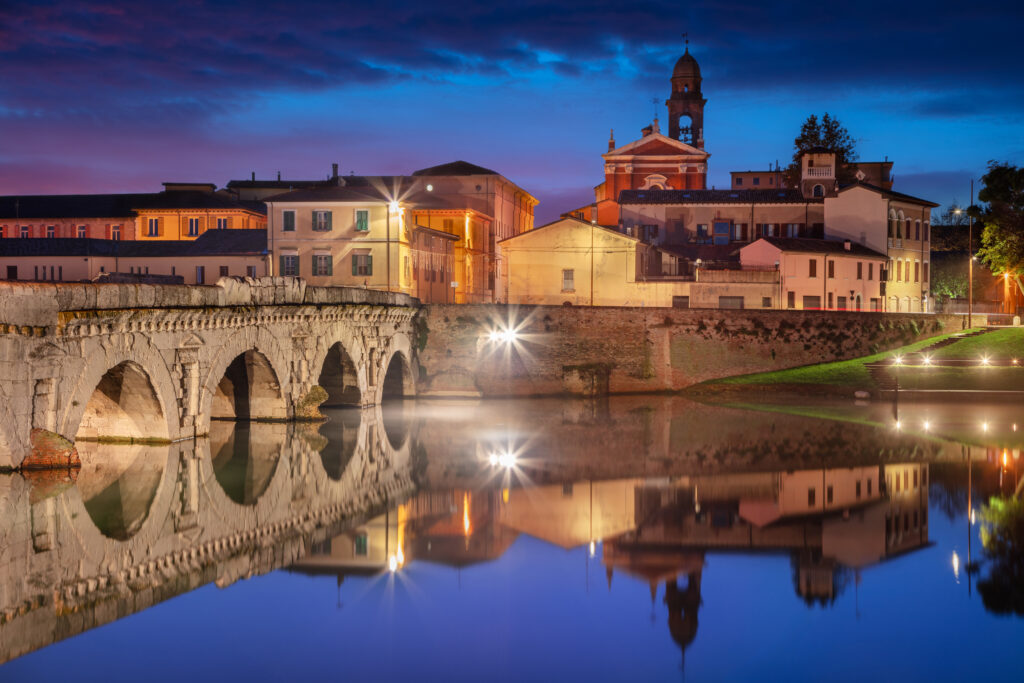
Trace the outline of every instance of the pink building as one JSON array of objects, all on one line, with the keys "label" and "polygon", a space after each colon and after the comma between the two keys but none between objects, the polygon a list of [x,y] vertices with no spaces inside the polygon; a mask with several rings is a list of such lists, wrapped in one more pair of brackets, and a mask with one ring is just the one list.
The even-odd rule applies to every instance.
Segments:
[{"label": "pink building", "polygon": [[780,272],[779,285],[779,298],[784,308],[793,309],[846,310],[857,311],[883,311],[887,256],[862,245],[846,241],[793,238],[764,237],[740,249],[740,260],[743,267],[774,267]]}]

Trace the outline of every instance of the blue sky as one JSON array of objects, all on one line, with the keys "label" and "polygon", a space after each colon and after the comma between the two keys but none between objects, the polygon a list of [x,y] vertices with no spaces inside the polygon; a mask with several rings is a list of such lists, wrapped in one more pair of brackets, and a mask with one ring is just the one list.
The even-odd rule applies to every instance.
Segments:
[{"label": "blue sky", "polygon": [[980,177],[990,158],[1024,165],[1024,80],[1019,77],[1018,35],[1024,9],[1011,3],[858,3],[807,10],[807,4],[724,2],[527,2],[498,6],[480,3],[197,2],[163,3],[10,1],[0,7],[0,138],[0,185],[5,193],[148,191],[167,180],[225,182],[246,176],[325,177],[332,161],[357,174],[402,173],[460,158],[495,169],[538,196],[540,221],[589,201],[592,187],[603,179],[601,157],[612,127],[620,144],[633,140],[668,95],[671,70],[687,32],[704,77],[706,150],[711,153],[708,185],[726,185],[729,171],[765,167],[776,159],[785,165],[802,119],[829,111],[843,122],[857,141],[861,160],[894,159],[897,189],[943,203],[968,200],[970,177]]}]

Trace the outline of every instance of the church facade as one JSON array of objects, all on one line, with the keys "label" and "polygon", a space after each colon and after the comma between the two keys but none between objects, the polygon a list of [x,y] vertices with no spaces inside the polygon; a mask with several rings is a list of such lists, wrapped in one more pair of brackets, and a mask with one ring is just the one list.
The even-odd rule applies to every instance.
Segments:
[{"label": "church facade", "polygon": [[701,190],[706,188],[707,160],[710,155],[704,150],[703,115],[706,102],[701,90],[700,67],[687,48],[676,64],[671,79],[671,91],[666,103],[668,110],[668,135],[661,133],[659,119],[641,130],[641,138],[621,146],[616,145],[613,132],[609,139],[607,152],[603,154],[605,181],[595,187],[595,203],[567,213],[572,217],[606,226],[618,226],[620,222],[619,195],[626,190]]}]

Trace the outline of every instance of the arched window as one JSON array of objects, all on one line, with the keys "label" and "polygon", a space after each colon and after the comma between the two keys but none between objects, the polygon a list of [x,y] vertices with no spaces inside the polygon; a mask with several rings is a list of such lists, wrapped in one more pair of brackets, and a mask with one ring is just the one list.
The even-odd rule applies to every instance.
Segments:
[{"label": "arched window", "polygon": [[691,117],[685,113],[679,116],[678,122],[679,140],[688,144],[693,144],[693,123]]},{"label": "arched window", "polygon": [[898,239],[902,239],[903,235],[903,229],[905,220],[905,216],[901,210],[897,215],[896,236]]},{"label": "arched window", "polygon": [[895,237],[897,216],[894,210],[890,210],[889,215],[888,236],[890,239]]},{"label": "arched window", "polygon": [[813,197],[824,197],[824,187],[820,184],[816,184],[813,188]]},{"label": "arched window", "polygon": [[663,190],[667,188],[667,179],[665,176],[658,174],[653,174],[646,177],[643,184],[639,189],[645,190],[652,189]]}]

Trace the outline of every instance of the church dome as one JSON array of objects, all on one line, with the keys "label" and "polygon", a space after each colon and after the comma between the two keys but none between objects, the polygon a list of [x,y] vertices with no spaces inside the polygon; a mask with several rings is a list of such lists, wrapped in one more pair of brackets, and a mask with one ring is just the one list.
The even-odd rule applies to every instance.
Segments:
[{"label": "church dome", "polygon": [[682,79],[690,81],[696,81],[701,78],[699,65],[694,57],[689,53],[688,48],[675,64],[672,79]]}]

